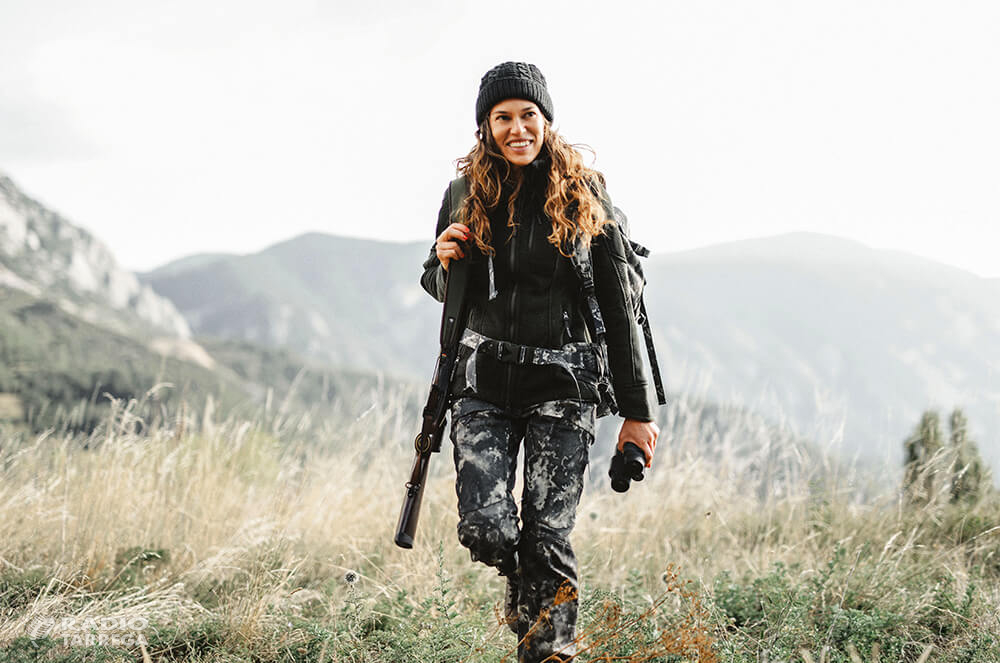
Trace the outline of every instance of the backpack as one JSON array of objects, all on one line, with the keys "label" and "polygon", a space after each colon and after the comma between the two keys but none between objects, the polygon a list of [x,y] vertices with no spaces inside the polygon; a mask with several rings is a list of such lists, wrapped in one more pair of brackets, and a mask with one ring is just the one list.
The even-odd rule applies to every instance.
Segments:
[{"label": "backpack", "polygon": [[[637,324],[642,330],[651,367],[657,400],[660,405],[666,405],[665,393],[655,351],[651,328],[643,297],[646,280],[640,260],[649,256],[649,249],[631,239],[627,217],[621,209],[611,204],[601,188],[594,186],[594,194],[604,203],[606,211],[611,207],[614,221],[621,231],[626,260],[627,293],[632,304],[632,312]],[[595,337],[595,342],[602,346],[602,351],[606,354],[605,328],[596,297],[589,248],[584,248],[582,242],[578,242],[571,261],[582,283]],[[608,375],[603,375],[601,387],[602,401],[599,406],[599,416],[618,411]]]}]

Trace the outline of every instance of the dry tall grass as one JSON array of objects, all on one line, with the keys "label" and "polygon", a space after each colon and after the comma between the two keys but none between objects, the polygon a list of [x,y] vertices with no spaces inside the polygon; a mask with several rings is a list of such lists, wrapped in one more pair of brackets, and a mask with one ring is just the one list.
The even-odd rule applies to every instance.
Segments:
[{"label": "dry tall grass", "polygon": [[[379,601],[419,601],[440,590],[441,570],[450,578],[457,611],[491,604],[502,597],[502,581],[484,567],[472,564],[457,542],[453,471],[448,449],[435,459],[414,550],[404,551],[391,544],[417,427],[416,392],[382,385],[345,402],[339,412],[289,416],[286,408],[267,408],[256,421],[214,421],[211,412],[179,414],[171,426],[146,431],[134,415],[135,404],[118,403],[106,425],[87,438],[7,435],[0,439],[0,570],[7,578],[0,603],[0,643],[39,632],[41,618],[137,615],[149,620],[153,630],[194,628],[209,618],[218,626],[214,650],[252,651],[259,660],[279,660],[305,641],[289,616],[315,617],[319,622],[360,621],[399,619],[378,611]],[[709,602],[720,574],[762,576],[779,563],[794,570],[794,579],[821,581],[832,604],[859,592],[876,605],[890,594],[910,592],[904,603],[917,621],[935,600],[935,585],[917,592],[907,579],[931,569],[952,578],[960,595],[973,575],[993,579],[977,587],[984,601],[1000,606],[1000,534],[994,526],[964,537],[961,523],[933,499],[917,510],[904,505],[892,476],[879,490],[796,446],[755,430],[729,430],[711,454],[700,443],[698,403],[674,402],[668,420],[670,435],[658,447],[654,471],[624,497],[604,489],[606,466],[593,466],[595,483],[584,496],[573,541],[580,559],[583,598],[595,587],[624,597],[640,607],[662,606],[665,571],[678,568],[692,597]],[[730,640],[758,657],[769,649],[765,638],[752,645],[713,608],[713,637],[722,650]],[[464,642],[472,660],[487,646],[510,650],[505,629],[484,623],[479,642]],[[151,651],[152,656],[185,657],[183,645]],[[846,558],[847,573],[828,572],[834,554]],[[337,661],[333,642],[318,657]],[[988,505],[979,505],[962,518],[981,517]],[[227,660],[222,654],[191,654],[208,660]],[[996,616],[980,626],[1000,632]],[[818,652],[827,642],[800,643]],[[360,574],[357,583],[342,580],[349,573]],[[680,605],[675,595],[664,609]]]}]

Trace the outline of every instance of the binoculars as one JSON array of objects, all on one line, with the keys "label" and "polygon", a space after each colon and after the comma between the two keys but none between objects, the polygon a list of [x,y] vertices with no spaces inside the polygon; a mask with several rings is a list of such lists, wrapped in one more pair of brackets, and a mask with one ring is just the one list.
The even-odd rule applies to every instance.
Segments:
[{"label": "binoculars", "polygon": [[623,450],[617,451],[611,461],[608,474],[611,480],[611,486],[616,492],[623,493],[628,491],[631,481],[642,481],[644,477],[644,470],[646,462],[646,457],[643,451],[634,443],[628,442],[623,445]]}]

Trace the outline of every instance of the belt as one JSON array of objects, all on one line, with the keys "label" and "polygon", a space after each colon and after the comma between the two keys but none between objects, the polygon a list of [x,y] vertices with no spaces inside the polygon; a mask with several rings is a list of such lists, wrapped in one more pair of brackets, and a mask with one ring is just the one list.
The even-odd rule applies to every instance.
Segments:
[{"label": "belt", "polygon": [[518,365],[558,365],[568,369],[585,370],[600,374],[602,366],[599,346],[585,342],[571,343],[558,348],[547,348],[524,345],[488,337],[466,328],[460,342],[477,353],[483,353],[496,358],[500,362]]}]

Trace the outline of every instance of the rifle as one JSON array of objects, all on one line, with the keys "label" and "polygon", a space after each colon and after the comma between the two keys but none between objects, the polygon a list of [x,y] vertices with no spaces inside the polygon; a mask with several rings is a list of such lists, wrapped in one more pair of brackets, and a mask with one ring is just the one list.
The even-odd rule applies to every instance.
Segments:
[{"label": "rifle", "polygon": [[[441,349],[436,362],[434,374],[427,402],[423,410],[421,432],[414,438],[415,455],[395,534],[395,544],[403,548],[412,549],[431,455],[439,451],[445,424],[445,416],[451,403],[450,384],[456,361],[461,333],[464,328],[465,294],[470,258],[466,253],[466,258],[450,261],[446,276],[444,305],[440,335]],[[451,220],[455,221],[464,194],[461,186],[453,182],[450,186]]]}]

